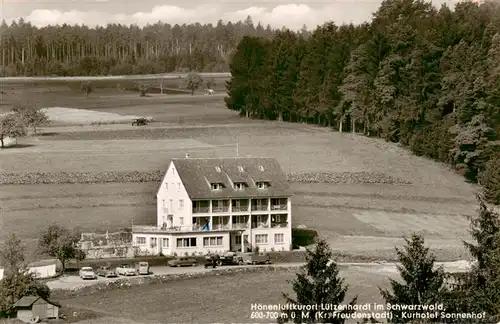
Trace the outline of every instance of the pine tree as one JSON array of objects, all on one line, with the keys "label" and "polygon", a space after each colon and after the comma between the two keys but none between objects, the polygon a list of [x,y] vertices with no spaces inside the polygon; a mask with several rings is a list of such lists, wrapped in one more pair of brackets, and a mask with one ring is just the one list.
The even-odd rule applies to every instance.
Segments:
[{"label": "pine tree", "polygon": [[287,304],[302,306],[310,305],[319,307],[322,305],[344,305],[344,309],[338,312],[339,316],[332,318],[320,318],[321,309],[315,310],[288,310],[279,318],[278,323],[292,322],[295,323],[344,323],[345,321],[340,314],[344,314],[353,313],[352,306],[356,304],[357,296],[352,299],[347,305],[343,304],[348,288],[344,283],[344,279],[339,277],[339,271],[337,265],[332,259],[333,254],[329,246],[325,240],[322,239],[317,242],[316,248],[312,251],[308,250],[306,254],[306,264],[297,275],[296,279],[292,281],[292,284],[296,297],[292,298],[287,294],[283,294]]},{"label": "pine tree", "polygon": [[479,206],[479,216],[471,220],[471,234],[476,242],[475,244],[464,242],[465,245],[477,262],[470,273],[466,296],[467,300],[467,311],[480,312],[486,312],[488,316],[488,321],[497,322],[500,318],[500,215],[491,208],[486,205],[483,197],[478,196]]},{"label": "pine tree", "polygon": [[498,155],[490,159],[486,164],[485,169],[480,175],[480,182],[483,187],[483,194],[486,201],[495,205],[500,205],[500,155]]},{"label": "pine tree", "polygon": [[[416,234],[412,234],[411,239],[405,238],[406,243],[403,250],[396,248],[398,259],[401,264],[397,266],[400,275],[404,282],[403,284],[393,279],[390,279],[392,293],[387,290],[379,288],[380,292],[386,303],[394,305],[431,305],[442,302],[442,290],[444,279],[444,270],[440,267],[434,270],[435,262],[435,257],[424,244],[424,238],[420,235]],[[402,317],[402,311],[392,311],[392,321],[399,323],[409,322],[411,320]],[[417,310],[415,313],[426,312]]]}]

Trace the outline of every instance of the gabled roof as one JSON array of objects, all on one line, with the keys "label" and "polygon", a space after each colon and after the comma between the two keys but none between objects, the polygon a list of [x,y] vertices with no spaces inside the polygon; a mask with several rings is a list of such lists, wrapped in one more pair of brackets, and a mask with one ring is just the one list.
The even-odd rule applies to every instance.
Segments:
[{"label": "gabled roof", "polygon": [[[191,200],[209,199],[266,197],[270,196],[283,197],[291,196],[292,192],[286,177],[279,164],[274,158],[259,158],[238,157],[234,158],[194,158],[172,159],[173,163],[177,171]],[[234,182],[244,182],[249,186],[242,191],[238,191],[233,188]],[[211,189],[209,183],[220,183],[224,185],[224,189],[215,191]],[[263,190],[257,188],[256,182],[265,181],[270,183],[269,187]],[[221,172],[218,172],[216,168],[220,168]]]},{"label": "gabled roof", "polygon": [[17,307],[23,308],[30,307],[37,301],[40,299],[45,300],[46,302],[55,306],[61,307],[59,304],[46,300],[38,296],[24,296],[16,302],[13,306],[14,308]]}]

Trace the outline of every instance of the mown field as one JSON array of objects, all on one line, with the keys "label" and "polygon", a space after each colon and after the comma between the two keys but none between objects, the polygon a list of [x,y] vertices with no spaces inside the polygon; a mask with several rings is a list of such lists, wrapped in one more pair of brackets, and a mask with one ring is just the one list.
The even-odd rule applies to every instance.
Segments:
[{"label": "mown field", "polygon": [[[362,183],[340,184],[293,184],[294,192],[293,223],[315,228],[330,241],[335,249],[349,253],[386,256],[393,253],[393,246],[401,243],[401,236],[416,230],[424,233],[432,247],[441,248],[441,258],[464,258],[461,238],[468,239],[468,217],[475,214],[474,187],[445,167],[424,158],[416,157],[396,145],[351,134],[338,134],[327,129],[307,125],[247,120],[224,108],[223,95],[155,95],[141,99],[136,93],[117,93],[112,86],[99,88],[87,98],[75,87],[63,84],[30,86],[18,83],[10,93],[4,84],[3,111],[12,103],[21,100],[35,102],[40,106],[86,109],[123,115],[150,115],[156,121],[144,127],[126,125],[54,125],[42,129],[42,135],[20,140],[23,146],[0,150],[0,173],[16,172],[21,175],[30,172],[95,172],[164,170],[172,157],[182,157],[187,153],[194,157],[241,156],[268,156],[277,158],[286,173],[315,172],[359,172],[378,173],[406,180],[407,184],[370,184]],[[129,183],[6,185],[0,186],[0,198],[2,235],[13,230],[25,239],[34,239],[40,227],[55,221],[71,226],[80,226],[89,230],[114,230],[134,224],[154,223],[156,183]]]},{"label": "mown field", "polygon": [[[284,303],[281,292],[291,293],[291,285],[287,282],[295,277],[294,272],[278,272],[248,273],[228,276],[218,276],[180,281],[163,284],[135,287],[125,290],[118,290],[100,293],[94,295],[65,299],[62,305],[94,312],[96,317],[103,317],[87,323],[103,323],[113,317],[118,324],[117,318],[126,323],[132,322],[141,323],[253,323],[271,323],[276,321],[269,319],[251,319],[251,304],[275,305]],[[367,273],[362,269],[352,268],[341,270],[341,275],[345,277],[350,288],[346,299],[359,295],[358,303],[382,303],[376,286],[385,286],[388,282],[386,274],[371,274],[367,278]]]}]

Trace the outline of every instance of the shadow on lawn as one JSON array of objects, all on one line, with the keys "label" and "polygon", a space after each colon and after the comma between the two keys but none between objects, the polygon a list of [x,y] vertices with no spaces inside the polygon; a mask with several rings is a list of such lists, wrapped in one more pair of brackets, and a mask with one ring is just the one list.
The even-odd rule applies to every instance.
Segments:
[{"label": "shadow on lawn", "polygon": [[15,144],[11,145],[1,148],[2,150],[6,150],[16,148],[24,148],[33,147],[36,145],[30,144]]}]

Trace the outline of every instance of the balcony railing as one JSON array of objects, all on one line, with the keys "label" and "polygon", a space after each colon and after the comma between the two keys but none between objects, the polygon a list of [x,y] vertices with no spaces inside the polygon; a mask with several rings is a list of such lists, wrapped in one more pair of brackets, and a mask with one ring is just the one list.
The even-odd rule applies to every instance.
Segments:
[{"label": "balcony railing", "polygon": [[268,209],[268,205],[252,205],[252,211],[267,211]]},{"label": "balcony railing", "polygon": [[286,228],[288,226],[288,222],[272,222],[271,225],[272,228]]},{"label": "balcony railing", "polygon": [[197,206],[198,207],[193,207],[192,210],[193,214],[200,213],[209,213],[210,209],[207,205],[207,207],[203,207]]},{"label": "balcony railing", "polygon": [[278,205],[271,205],[271,209],[272,211],[283,210],[287,210],[287,205],[285,204],[282,204]]},{"label": "balcony railing", "polygon": [[267,223],[261,222],[255,222],[253,223],[252,224],[252,228],[269,228],[269,225]]},{"label": "balcony railing", "polygon": [[212,212],[215,213],[228,212],[229,210],[229,206],[215,206],[217,207],[212,207]]},{"label": "balcony railing", "polygon": [[245,206],[232,206],[232,212],[248,212],[249,208],[249,206],[247,205]]},{"label": "balcony railing", "polygon": [[229,230],[230,228],[229,224],[214,224],[210,229],[214,231],[217,230]]},{"label": "balcony railing", "polygon": [[[195,224],[192,225],[180,226],[167,227],[169,228],[162,227],[164,228],[159,228],[155,226],[149,226],[133,225],[132,228],[132,232],[135,233],[152,232],[163,233],[186,232],[200,231],[204,231],[203,226]],[[210,226],[209,229],[211,229]]]},{"label": "balcony railing", "polygon": [[248,227],[248,223],[233,223],[232,225],[232,229],[247,229]]}]

